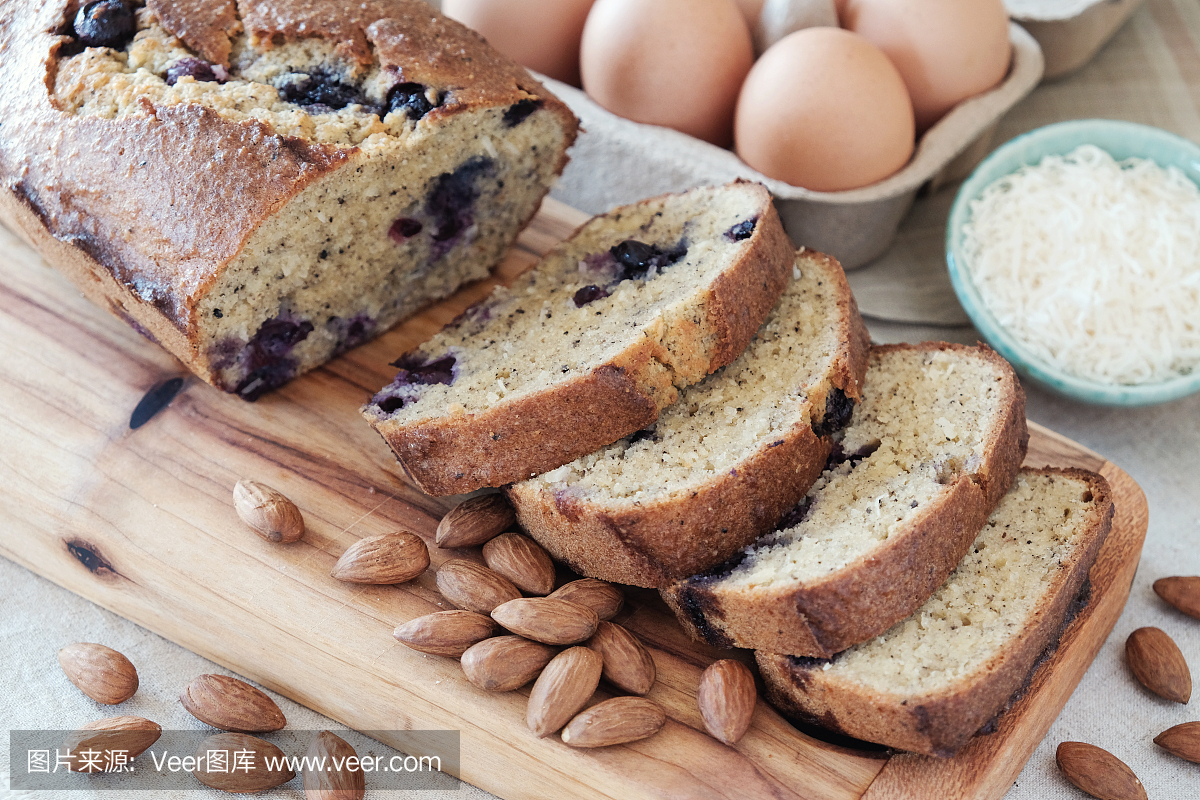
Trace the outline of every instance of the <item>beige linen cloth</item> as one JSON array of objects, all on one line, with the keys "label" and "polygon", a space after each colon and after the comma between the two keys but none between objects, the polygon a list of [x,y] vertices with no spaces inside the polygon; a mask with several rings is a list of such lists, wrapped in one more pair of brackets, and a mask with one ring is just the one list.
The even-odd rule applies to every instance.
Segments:
[{"label": "beige linen cloth", "polygon": [[[1200,623],[1162,604],[1150,589],[1154,579],[1171,575],[1200,575],[1200,396],[1157,407],[1127,410],[1083,406],[1029,387],[1029,417],[1101,453],[1128,472],[1147,492],[1151,524],[1127,609],[1074,695],[1007,795],[1007,800],[1083,797],[1054,768],[1054,750],[1061,740],[1087,741],[1107,749],[1131,765],[1155,800],[1189,800],[1200,796],[1200,768],[1169,755],[1152,743],[1153,736],[1178,723],[1200,720],[1200,697],[1187,707],[1159,699],[1139,687],[1122,658],[1125,638],[1137,627],[1157,625],[1174,637],[1200,679]],[[7,791],[8,729],[74,727],[82,720],[120,713],[147,716],[169,729],[192,729],[196,724],[177,702],[178,691],[197,673],[228,671],[0,558],[0,682],[0,717],[5,739],[0,745],[0,798],[21,796]],[[1155,125],[1200,142],[1200,4],[1194,0],[1149,0],[1081,71],[1038,88],[1001,120],[995,143],[1052,121],[1089,117],[1117,118]],[[977,337],[955,299],[945,274],[942,250],[945,221],[955,186],[918,199],[888,254],[849,276],[875,340],[882,342],[942,339],[973,343]],[[113,711],[96,704],[71,687],[55,663],[58,648],[73,641],[101,641],[127,654],[139,668],[143,685],[134,698]],[[605,181],[625,200],[641,199],[662,177],[616,163],[573,161],[563,183]],[[275,696],[293,729],[339,728],[336,724],[284,698]],[[675,176],[681,187],[707,182],[700,164],[693,173]],[[161,796],[191,799],[228,797],[213,789]],[[107,800],[113,793],[80,792],[64,800]],[[300,799],[295,782],[265,796]],[[466,785],[454,797],[489,798],[487,793]],[[581,198],[560,190],[558,199],[582,206]],[[446,798],[445,792],[411,792],[404,796]],[[606,131],[595,129],[584,135],[603,137]]]}]

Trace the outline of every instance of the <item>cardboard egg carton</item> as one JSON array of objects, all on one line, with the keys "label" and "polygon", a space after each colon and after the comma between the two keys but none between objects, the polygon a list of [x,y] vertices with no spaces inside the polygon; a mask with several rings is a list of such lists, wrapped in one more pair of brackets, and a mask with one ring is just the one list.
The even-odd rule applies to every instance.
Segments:
[{"label": "cardboard egg carton", "polygon": [[1017,21],[1037,40],[1043,51],[1045,65],[1043,79],[1049,80],[1067,75],[1087,63],[1142,4],[1145,0],[1004,0],[1012,19]]},{"label": "cardboard egg carton", "polygon": [[863,265],[886,251],[900,223],[920,190],[965,177],[990,149],[993,134],[1001,116],[1036,86],[1042,76],[1043,62],[1040,45],[1018,25],[1010,24],[1011,64],[1006,79],[994,89],[961,102],[922,136],[909,163],[890,177],[864,188],[837,192],[815,192],[766,177],[741,161],[733,152],[670,129],[632,122],[606,111],[578,89],[541,76],[541,80],[579,115],[584,130],[572,150],[572,159],[552,195],[589,213],[601,213],[612,207],[658,194],[743,178],[764,183],[774,195],[783,223],[794,242],[836,256],[847,269]]}]

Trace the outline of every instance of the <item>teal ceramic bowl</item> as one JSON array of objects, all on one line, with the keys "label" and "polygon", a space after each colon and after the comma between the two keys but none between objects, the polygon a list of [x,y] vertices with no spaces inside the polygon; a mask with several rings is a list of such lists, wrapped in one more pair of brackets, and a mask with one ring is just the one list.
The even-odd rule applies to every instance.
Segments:
[{"label": "teal ceramic bowl", "polygon": [[1068,374],[1038,358],[1001,326],[983,302],[961,256],[963,226],[970,218],[970,205],[992,182],[1026,165],[1037,165],[1045,155],[1066,155],[1081,144],[1093,144],[1109,152],[1117,161],[1133,157],[1153,159],[1161,167],[1176,166],[1195,183],[1200,184],[1200,145],[1155,127],[1120,121],[1093,119],[1063,122],[1042,127],[1012,139],[990,154],[962,185],[951,208],[946,237],[946,251],[949,274],[958,299],[983,337],[1023,375],[1058,393],[1088,403],[1115,406],[1139,406],[1167,402],[1200,391],[1200,369],[1169,381],[1131,385],[1105,384]]}]

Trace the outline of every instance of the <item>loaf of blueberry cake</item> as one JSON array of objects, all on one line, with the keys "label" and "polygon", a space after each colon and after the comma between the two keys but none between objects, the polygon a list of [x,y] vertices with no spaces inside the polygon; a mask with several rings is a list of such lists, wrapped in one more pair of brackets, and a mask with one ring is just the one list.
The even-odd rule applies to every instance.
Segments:
[{"label": "loaf of blueberry cake", "polygon": [[157,341],[208,382],[250,400],[362,342],[468,281],[484,277],[530,218],[562,166],[577,129],[573,114],[520,67],[496,53],[477,35],[417,0],[369,0],[343,4],[325,0],[113,0],[30,3],[2,0],[0,4],[0,218],[17,230],[93,298]]},{"label": "loaf of blueberry cake", "polygon": [[423,345],[398,359],[396,379],[374,396],[362,412],[392,448],[407,474],[428,494],[445,495],[522,480],[560,466],[652,424],[682,390],[739,356],[784,289],[792,273],[793,250],[765,187],[739,181],[722,187],[702,188],[622,207],[590,220],[508,288],[501,287]]},{"label": "loaf of blueberry cake", "polygon": [[1028,440],[1023,393],[1010,365],[990,349],[938,343],[873,347],[860,403],[854,407],[850,423],[835,436],[834,451],[812,489],[774,528],[722,565],[667,586],[661,592],[690,634],[718,646],[737,646],[803,656],[826,657],[879,634],[914,611],[944,580],[965,553],[987,517],[1011,485],[1025,454]]},{"label": "loaf of blueberry cake", "polygon": [[1079,470],[1022,470],[1013,489],[1005,496],[947,582],[917,611],[881,635],[826,660],[758,652],[756,656],[772,703],[794,718],[814,722],[858,738],[917,753],[946,757],[960,750],[975,733],[989,724],[1026,682],[1048,648],[1056,646],[1061,633],[1086,599],[1088,571],[1109,531],[1114,510],[1107,482],[1101,476]]},{"label": "loaf of blueberry cake", "polygon": [[665,409],[655,423],[615,443],[540,476],[513,485],[507,490],[524,529],[559,559],[581,574],[626,584],[654,588],[722,563],[769,529],[802,498],[822,470],[832,447],[832,435],[848,422],[866,370],[869,339],[840,265],[830,257],[803,249],[795,255],[792,278],[784,294],[745,351],[736,360],[681,393],[679,401]]}]

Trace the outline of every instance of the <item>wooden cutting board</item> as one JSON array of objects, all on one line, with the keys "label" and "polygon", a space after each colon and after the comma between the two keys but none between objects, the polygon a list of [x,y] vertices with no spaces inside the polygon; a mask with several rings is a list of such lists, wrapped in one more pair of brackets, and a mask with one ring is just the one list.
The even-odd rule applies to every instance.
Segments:
[{"label": "wooden cutting board", "polygon": [[[461,778],[505,798],[810,798],[814,800],[909,797],[999,798],[1007,791],[1110,632],[1127,598],[1147,527],[1146,501],[1138,485],[1118,467],[1062,437],[1034,425],[1027,464],[1080,466],[1102,472],[1113,485],[1118,510],[1112,533],[1091,573],[1093,602],[1073,621],[1055,655],[1040,668],[1022,699],[1002,718],[995,734],[977,737],[956,759],[944,760],[834,746],[801,733],[760,702],[751,731],[733,748],[705,735],[694,696],[701,669],[723,653],[689,641],[653,592],[634,591],[618,620],[652,647],[659,679],[650,696],[670,715],[663,732],[643,742],[591,752],[532,737],[523,722],[527,690],[492,696],[467,684],[456,661],[418,654],[398,644],[390,634],[403,621],[444,608],[430,572],[399,587],[354,586],[328,577],[337,556],[361,537],[406,527],[427,538],[435,567],[452,555],[431,545],[438,518],[460,498],[430,498],[407,484],[385,444],[357,414],[361,403],[393,377],[392,361],[490,290],[490,283],[472,286],[385,335],[251,405],[190,378],[171,406],[136,431],[128,428],[130,413],[148,387],[185,372],[177,362],[82,296],[10,232],[0,226],[0,516],[0,553],[59,584],[257,682],[358,730],[461,730]],[[242,526],[231,505],[232,487],[243,476],[270,484],[298,502],[308,524],[302,541],[271,546]],[[549,201],[497,274],[508,281],[583,219],[576,211]],[[406,749],[397,735],[384,743]]]}]

